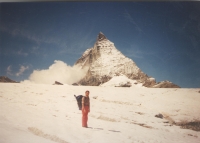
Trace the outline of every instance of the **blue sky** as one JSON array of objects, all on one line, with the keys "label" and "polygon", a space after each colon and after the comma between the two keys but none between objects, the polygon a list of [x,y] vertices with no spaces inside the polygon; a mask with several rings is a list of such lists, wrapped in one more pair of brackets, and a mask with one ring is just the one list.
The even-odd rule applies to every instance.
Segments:
[{"label": "blue sky", "polygon": [[155,78],[157,82],[165,80],[168,80],[184,88],[200,88],[200,2],[194,1],[192,2],[54,2],[0,3],[0,76],[4,75],[16,81],[21,81],[29,78],[30,74],[35,70],[48,69],[54,62],[54,60],[60,60],[72,66],[85,50],[93,46],[100,31],[104,33],[107,38],[115,44],[116,48],[122,52],[126,56],[132,59],[143,72]]}]

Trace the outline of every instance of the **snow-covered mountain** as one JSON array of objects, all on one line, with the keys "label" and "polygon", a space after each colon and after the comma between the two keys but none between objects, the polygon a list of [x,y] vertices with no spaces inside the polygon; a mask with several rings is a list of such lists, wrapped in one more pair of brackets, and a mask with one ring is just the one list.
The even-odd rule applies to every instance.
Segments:
[{"label": "snow-covered mountain", "polygon": [[141,84],[146,87],[151,87],[155,85],[156,85],[156,81],[154,78],[150,77],[139,69],[139,68],[134,61],[130,59],[125,56],[118,50],[116,48],[113,42],[109,41],[106,37],[102,32],[100,32],[97,37],[97,39],[93,47],[89,49],[86,50],[81,57],[82,58],[79,58],[75,64],[83,68],[88,67],[88,71],[86,75],[83,79],[79,81],[79,84],[84,85],[93,85],[97,86],[102,84],[108,81],[114,77],[121,75],[123,75],[130,79],[138,81],[137,82],[137,84]]}]

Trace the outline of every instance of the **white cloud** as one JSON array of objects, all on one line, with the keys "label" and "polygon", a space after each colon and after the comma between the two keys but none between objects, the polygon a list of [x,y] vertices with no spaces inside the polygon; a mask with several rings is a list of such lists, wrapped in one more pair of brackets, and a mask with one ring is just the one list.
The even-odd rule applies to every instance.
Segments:
[{"label": "white cloud", "polygon": [[62,61],[55,60],[53,64],[47,69],[39,70],[34,70],[33,73],[29,76],[29,80],[28,81],[26,80],[23,82],[28,82],[44,84],[52,84],[56,81],[60,82],[64,84],[71,84],[78,81],[84,77],[87,71],[87,67],[86,69],[81,69],[80,67],[76,66],[70,66],[65,63]]},{"label": "white cloud", "polygon": [[19,72],[16,73],[16,76],[19,76],[25,72],[23,71],[25,71],[30,68],[28,66],[24,67],[26,66],[20,66]]},{"label": "white cloud", "polygon": [[26,53],[21,50],[20,50],[16,53],[19,55],[24,56],[28,56],[28,53]]},{"label": "white cloud", "polygon": [[12,67],[13,66],[9,65],[6,70],[7,75],[13,75],[12,72]]}]

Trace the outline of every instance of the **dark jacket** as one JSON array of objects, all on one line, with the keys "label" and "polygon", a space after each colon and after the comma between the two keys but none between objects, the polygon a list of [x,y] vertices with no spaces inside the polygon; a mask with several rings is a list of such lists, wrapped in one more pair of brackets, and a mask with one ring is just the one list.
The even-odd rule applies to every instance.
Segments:
[{"label": "dark jacket", "polygon": [[82,100],[82,104],[84,104],[84,106],[90,106],[90,98],[85,96],[83,96]]}]

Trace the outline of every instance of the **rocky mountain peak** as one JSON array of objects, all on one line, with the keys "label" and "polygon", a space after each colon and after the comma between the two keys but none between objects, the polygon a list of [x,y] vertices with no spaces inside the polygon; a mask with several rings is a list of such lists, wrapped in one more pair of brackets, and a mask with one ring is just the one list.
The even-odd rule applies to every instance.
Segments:
[{"label": "rocky mountain peak", "polygon": [[83,54],[77,61],[75,65],[79,66],[83,69],[87,68],[89,70],[88,71],[84,78],[79,81],[78,84],[83,85],[98,86],[110,80],[114,77],[119,75],[123,75],[130,79],[137,81],[137,84],[142,84],[142,86],[148,87],[152,87],[157,84],[155,78],[150,77],[139,69],[136,64],[133,60],[128,58],[121,53],[115,46],[113,42],[109,41],[106,37],[101,31],[97,36],[97,40],[92,48],[86,50]]},{"label": "rocky mountain peak", "polygon": [[144,84],[144,86],[151,86],[155,84],[155,80],[153,80],[140,70],[137,66],[134,61],[130,59],[125,56],[115,47],[114,43],[108,40],[105,35],[101,32],[97,35],[97,40],[92,48],[86,50],[83,54],[77,61],[75,65],[81,66],[79,67],[84,68],[88,67],[88,71],[86,75],[82,80],[78,82],[78,84],[83,85],[92,85],[97,86],[106,82],[113,78],[116,75],[124,75],[130,79],[132,79],[137,80],[139,84],[140,83]]},{"label": "rocky mountain peak", "polygon": [[97,37],[97,41],[101,41],[107,39],[105,35],[101,32],[100,32]]}]

